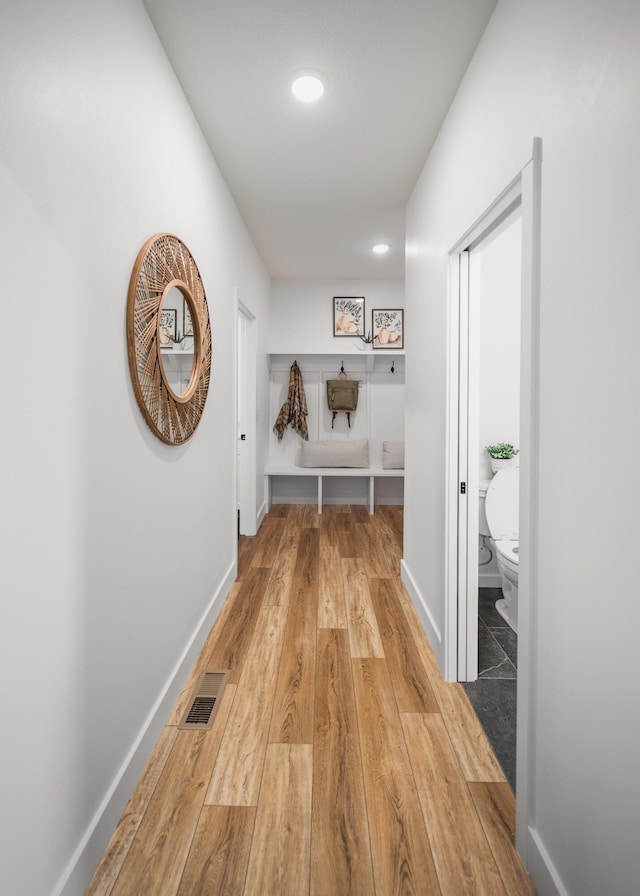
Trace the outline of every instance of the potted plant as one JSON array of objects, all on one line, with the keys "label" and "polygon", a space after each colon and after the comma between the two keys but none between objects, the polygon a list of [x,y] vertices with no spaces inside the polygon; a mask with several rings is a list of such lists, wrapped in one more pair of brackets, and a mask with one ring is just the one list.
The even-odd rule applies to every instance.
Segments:
[{"label": "potted plant", "polygon": [[516,456],[520,450],[508,443],[501,442],[494,445],[486,446],[486,449],[491,458],[491,467],[493,474],[504,467],[510,466],[514,466],[516,462]]}]

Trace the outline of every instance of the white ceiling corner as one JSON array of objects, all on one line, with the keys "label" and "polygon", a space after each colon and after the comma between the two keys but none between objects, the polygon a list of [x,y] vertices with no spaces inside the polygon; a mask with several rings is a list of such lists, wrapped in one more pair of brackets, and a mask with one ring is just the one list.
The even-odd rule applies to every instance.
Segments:
[{"label": "white ceiling corner", "polygon": [[[497,0],[280,0],[144,0],[148,13],[258,249],[273,279],[391,279],[404,277],[404,208]],[[299,104],[288,91],[289,78],[297,69],[318,69],[327,79],[326,95],[316,104]],[[381,257],[370,253],[375,242],[389,242],[392,251]]]}]

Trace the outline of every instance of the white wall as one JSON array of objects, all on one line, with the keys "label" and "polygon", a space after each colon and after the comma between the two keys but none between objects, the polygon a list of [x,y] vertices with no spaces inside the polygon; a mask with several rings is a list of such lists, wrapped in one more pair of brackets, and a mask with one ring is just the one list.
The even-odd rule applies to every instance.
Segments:
[{"label": "white wall", "polygon": [[519,448],[520,373],[521,231],[521,223],[519,218],[480,251],[481,279],[478,298],[480,303],[479,402],[478,430],[479,436],[479,479],[491,479],[491,462],[485,446],[505,441]]},{"label": "white wall", "polygon": [[[479,301],[478,404],[478,479],[486,482],[492,478],[491,461],[485,446],[505,441],[519,448],[520,383],[521,251],[522,229],[518,216],[509,226],[475,252],[480,273],[477,293],[472,289],[471,302]],[[501,582],[494,550],[491,554],[480,538],[479,547],[479,587],[499,587]],[[482,505],[480,515],[483,525],[487,526]]]},{"label": "white wall", "polygon": [[[199,643],[199,624],[209,610],[209,621],[234,574],[233,461],[236,443],[233,416],[234,286],[258,315],[263,368],[269,281],[139,0],[91,4],[77,0],[11,2],[3,4],[0,38],[0,178],[4,320],[19,319],[3,339],[2,364],[4,420],[2,514],[2,615],[0,655],[3,718],[2,891],[17,896],[39,896],[60,891],[82,894],[182,681],[181,658]],[[129,378],[125,330],[126,289],[137,252],[149,235],[167,229],[186,242],[200,267],[213,323],[212,382],[201,425],[190,442],[179,448],[166,447],[150,433],[138,409]]]},{"label": "white wall", "polygon": [[444,619],[444,564],[447,253],[529,160],[534,135],[543,139],[539,466],[539,548],[533,571],[537,594],[533,664],[533,741],[531,746],[528,859],[540,894],[631,896],[640,891],[637,838],[639,716],[636,662],[640,612],[633,568],[615,558],[635,556],[640,481],[635,460],[640,454],[640,363],[637,349],[640,320],[636,267],[640,187],[636,166],[640,151],[640,7],[632,0],[500,1],[408,205],[406,310],[425,351],[407,356],[405,563],[434,620]]},{"label": "white wall", "polygon": [[[365,296],[365,332],[371,331],[371,313],[373,309],[404,308],[404,282],[400,280],[363,281],[347,280],[337,280],[283,281],[272,282],[271,303],[269,326],[269,351],[274,353],[294,351],[301,352],[326,352],[357,351],[363,347],[362,340],[333,336],[333,296]],[[405,346],[408,340],[405,320]]]}]

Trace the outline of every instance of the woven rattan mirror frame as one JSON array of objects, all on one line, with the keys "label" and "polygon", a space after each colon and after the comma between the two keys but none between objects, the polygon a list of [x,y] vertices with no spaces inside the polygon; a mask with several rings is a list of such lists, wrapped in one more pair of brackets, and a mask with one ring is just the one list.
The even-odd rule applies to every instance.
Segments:
[{"label": "woven rattan mirror frame", "polygon": [[[146,422],[157,437],[167,444],[176,445],[186,442],[194,433],[200,421],[209,387],[212,353],[211,327],[206,296],[197,265],[185,244],[171,233],[159,233],[150,238],[141,248],[134,265],[129,286],[127,312],[127,333],[129,364],[135,396]],[[174,287],[180,289],[189,305],[194,333],[194,358],[190,380],[184,393],[180,396],[172,389],[166,377],[160,354],[159,339],[160,312],[165,294]]]}]

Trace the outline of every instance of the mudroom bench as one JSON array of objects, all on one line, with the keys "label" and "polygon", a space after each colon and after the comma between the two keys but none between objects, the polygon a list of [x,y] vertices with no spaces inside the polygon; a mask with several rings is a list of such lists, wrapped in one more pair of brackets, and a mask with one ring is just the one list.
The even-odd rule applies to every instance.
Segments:
[{"label": "mudroom bench", "polygon": [[404,478],[404,443],[396,441],[384,441],[382,447],[382,465],[370,465],[369,440],[363,439],[350,441],[320,440],[309,440],[301,444],[297,464],[278,465],[271,464],[265,469],[266,484],[266,502],[268,511],[272,504],[272,480],[276,477],[303,477],[316,479],[318,513],[322,513],[323,501],[323,480],[327,478],[368,478],[368,500],[369,514],[374,512],[376,478]]}]

